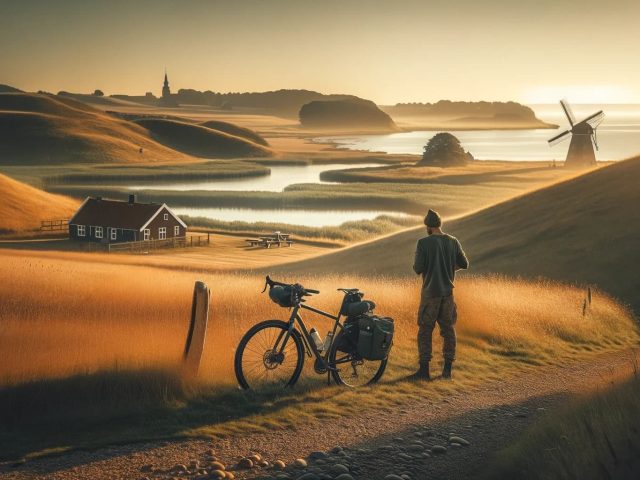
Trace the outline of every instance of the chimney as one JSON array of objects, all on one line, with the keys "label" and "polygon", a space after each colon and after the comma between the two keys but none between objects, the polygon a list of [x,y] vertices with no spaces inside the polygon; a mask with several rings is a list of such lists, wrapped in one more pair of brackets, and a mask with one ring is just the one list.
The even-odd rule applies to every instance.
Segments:
[{"label": "chimney", "polygon": [[134,194],[129,194],[128,198],[128,202],[131,206],[132,205],[136,203],[136,195]]}]

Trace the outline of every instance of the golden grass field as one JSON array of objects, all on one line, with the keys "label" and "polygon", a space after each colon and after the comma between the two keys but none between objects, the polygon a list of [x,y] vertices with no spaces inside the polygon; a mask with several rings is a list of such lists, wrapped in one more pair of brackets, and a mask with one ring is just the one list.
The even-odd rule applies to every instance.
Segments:
[{"label": "golden grass field", "polygon": [[0,190],[2,194],[0,202],[0,233],[18,232],[40,228],[40,220],[59,218],[67,218],[75,212],[80,202],[74,199],[64,196],[45,192],[1,174],[0,175]]},{"label": "golden grass field", "polygon": [[[261,291],[264,281],[259,275],[197,274],[144,267],[81,262],[68,258],[39,258],[3,255],[0,270],[0,319],[0,347],[4,360],[0,366],[0,417],[10,428],[0,438],[8,456],[57,448],[174,435],[219,435],[291,426],[304,417],[311,421],[343,414],[362,407],[387,409],[406,400],[440,395],[452,389],[467,389],[539,366],[581,359],[599,352],[627,348],[639,339],[630,313],[606,296],[596,292],[592,308],[583,316],[584,289],[547,282],[531,282],[495,277],[461,279],[456,291],[459,308],[459,355],[455,383],[437,382],[426,388],[401,379],[416,368],[415,340],[419,285],[415,280],[334,276],[290,278],[323,292],[312,304],[335,312],[342,296],[334,288],[358,286],[379,304],[378,312],[396,318],[397,332],[390,365],[380,385],[355,392],[335,387],[323,388],[324,377],[314,376],[308,360],[299,387],[275,398],[257,398],[238,392],[232,366],[234,350],[243,333],[260,319],[287,318],[288,312],[274,305]],[[193,282],[201,278],[212,288],[211,318],[201,373],[196,384],[180,380],[178,372],[187,331]],[[89,426],[60,432],[55,426],[64,417]],[[325,333],[328,322],[308,318],[308,324]]]}]

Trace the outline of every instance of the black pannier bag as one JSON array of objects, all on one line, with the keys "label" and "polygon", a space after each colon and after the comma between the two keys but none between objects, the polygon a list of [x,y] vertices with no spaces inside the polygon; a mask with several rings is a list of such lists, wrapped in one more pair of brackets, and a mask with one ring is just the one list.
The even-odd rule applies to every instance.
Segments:
[{"label": "black pannier bag", "polygon": [[358,320],[358,329],[357,352],[359,356],[366,360],[376,361],[377,360],[383,360],[387,358],[393,343],[394,327],[394,320],[388,317],[382,317],[374,315],[363,315]]}]

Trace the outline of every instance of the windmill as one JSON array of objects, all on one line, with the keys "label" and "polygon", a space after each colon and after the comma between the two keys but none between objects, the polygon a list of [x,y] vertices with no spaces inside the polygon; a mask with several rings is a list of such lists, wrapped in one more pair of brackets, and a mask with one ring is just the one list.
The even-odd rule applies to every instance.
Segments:
[{"label": "windmill", "polygon": [[592,166],[596,164],[594,148],[598,149],[596,130],[598,126],[604,118],[604,114],[602,110],[595,113],[587,117],[580,122],[576,122],[575,117],[567,101],[562,99],[560,103],[566,116],[572,128],[559,134],[548,140],[549,145],[553,146],[571,137],[571,141],[564,166],[573,167],[577,167]]}]

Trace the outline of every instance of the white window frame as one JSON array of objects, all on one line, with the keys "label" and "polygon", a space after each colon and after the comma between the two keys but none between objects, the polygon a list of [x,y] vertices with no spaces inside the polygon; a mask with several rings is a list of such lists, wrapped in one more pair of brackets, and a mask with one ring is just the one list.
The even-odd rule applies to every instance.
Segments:
[{"label": "white window frame", "polygon": [[176,237],[180,235],[180,227],[178,226],[174,226],[174,236]]},{"label": "white window frame", "polygon": [[117,229],[115,228],[111,228],[110,231],[110,240],[117,240]]},{"label": "white window frame", "polygon": [[158,239],[161,240],[165,240],[167,235],[166,228],[167,227],[159,227],[158,232]]},{"label": "white window frame", "polygon": [[95,234],[95,237],[101,239],[103,238],[103,227],[99,226],[96,226],[94,230]]},{"label": "white window frame", "polygon": [[164,213],[164,216],[163,217],[166,222],[168,219],[168,213]]},{"label": "white window frame", "polygon": [[144,229],[143,232],[143,237],[144,241],[149,241],[150,239],[150,229]]},{"label": "white window frame", "polygon": [[85,237],[86,235],[86,226],[84,225],[77,225],[77,236],[80,237]]}]

